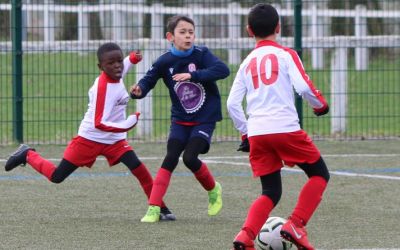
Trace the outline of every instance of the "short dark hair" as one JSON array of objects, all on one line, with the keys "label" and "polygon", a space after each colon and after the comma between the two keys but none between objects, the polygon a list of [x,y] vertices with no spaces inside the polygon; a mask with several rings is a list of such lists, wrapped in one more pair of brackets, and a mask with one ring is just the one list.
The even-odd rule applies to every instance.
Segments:
[{"label": "short dark hair", "polygon": [[169,18],[167,24],[167,32],[174,34],[174,31],[176,27],[179,22],[180,21],[184,21],[189,23],[195,26],[193,19],[190,18],[186,16],[182,15],[176,15]]},{"label": "short dark hair", "polygon": [[97,51],[97,57],[99,62],[101,62],[103,57],[104,53],[111,51],[117,50],[122,51],[120,47],[120,46],[115,43],[111,42],[107,42],[109,43],[105,43],[100,46]]},{"label": "short dark hair", "polygon": [[256,37],[265,37],[274,34],[276,28],[279,22],[279,16],[276,9],[270,4],[259,3],[253,6],[250,11],[248,15],[248,24],[252,31]]}]

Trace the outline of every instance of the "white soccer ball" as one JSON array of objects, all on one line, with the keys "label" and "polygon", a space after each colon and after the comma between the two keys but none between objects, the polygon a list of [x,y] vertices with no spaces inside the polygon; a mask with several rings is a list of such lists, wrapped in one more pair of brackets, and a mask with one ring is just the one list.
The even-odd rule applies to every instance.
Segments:
[{"label": "white soccer ball", "polygon": [[269,217],[263,226],[256,238],[256,243],[260,249],[265,250],[287,250],[292,248],[292,243],[282,238],[280,234],[280,231],[283,224],[286,223],[286,219],[279,217]]}]

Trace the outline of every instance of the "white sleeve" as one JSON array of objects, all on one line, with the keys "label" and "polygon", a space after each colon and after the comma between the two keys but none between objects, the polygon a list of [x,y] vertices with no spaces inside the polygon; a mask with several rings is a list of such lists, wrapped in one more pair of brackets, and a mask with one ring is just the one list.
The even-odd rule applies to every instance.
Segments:
[{"label": "white sleeve", "polygon": [[110,132],[125,132],[129,130],[135,126],[138,121],[137,115],[133,114],[131,115],[129,115],[126,120],[123,120],[118,122],[106,121],[102,121],[101,124],[102,125],[99,129]]},{"label": "white sleeve", "polygon": [[305,71],[302,63],[296,52],[292,51],[293,52],[289,52],[292,58],[288,60],[288,73],[293,86],[296,92],[309,103],[312,108],[317,109],[324,108],[327,104],[320,91],[316,89],[311,80]]},{"label": "white sleeve", "polygon": [[124,65],[124,69],[122,74],[122,78],[127,74],[134,64],[131,63],[128,55],[126,58],[125,56],[123,63]]},{"label": "white sleeve", "polygon": [[247,121],[242,105],[243,99],[247,92],[246,86],[243,80],[241,71],[243,70],[239,69],[232,86],[227,100],[227,109],[230,116],[233,122],[235,127],[242,135],[247,134]]}]

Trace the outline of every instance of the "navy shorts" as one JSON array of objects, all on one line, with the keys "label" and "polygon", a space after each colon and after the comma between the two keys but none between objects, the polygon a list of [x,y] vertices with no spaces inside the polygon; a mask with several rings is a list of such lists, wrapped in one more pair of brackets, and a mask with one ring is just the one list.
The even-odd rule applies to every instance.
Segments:
[{"label": "navy shorts", "polygon": [[[177,139],[181,141],[185,146],[191,138],[198,137],[202,138],[207,141],[208,145],[210,145],[213,132],[215,130],[216,124],[217,123],[208,123],[191,126],[183,125],[172,122],[170,129],[169,140],[172,139]],[[201,153],[205,153],[207,152],[203,152]]]}]

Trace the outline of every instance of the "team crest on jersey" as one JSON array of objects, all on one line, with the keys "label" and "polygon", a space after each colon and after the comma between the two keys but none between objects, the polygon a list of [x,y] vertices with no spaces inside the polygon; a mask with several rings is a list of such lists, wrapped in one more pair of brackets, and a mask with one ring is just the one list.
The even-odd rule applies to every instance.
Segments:
[{"label": "team crest on jersey", "polygon": [[204,103],[206,96],[204,87],[200,84],[186,81],[182,82],[179,82],[175,84],[174,89],[183,107],[187,113],[193,113],[197,111],[201,108]]},{"label": "team crest on jersey", "polygon": [[173,73],[174,68],[173,70],[173,68],[169,68],[169,71],[172,76]]},{"label": "team crest on jersey", "polygon": [[193,72],[196,71],[196,65],[194,63],[190,63],[188,66],[188,70],[189,72]]}]

